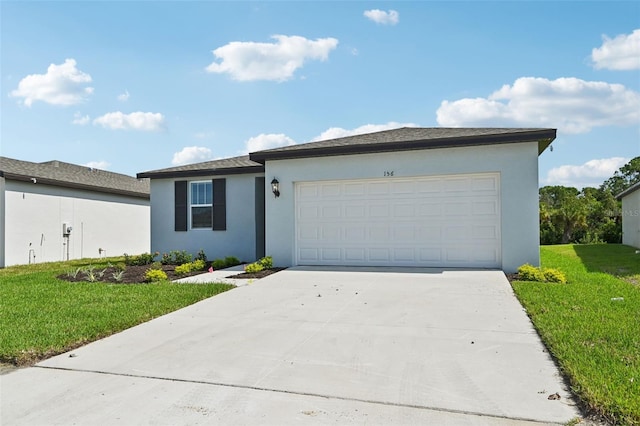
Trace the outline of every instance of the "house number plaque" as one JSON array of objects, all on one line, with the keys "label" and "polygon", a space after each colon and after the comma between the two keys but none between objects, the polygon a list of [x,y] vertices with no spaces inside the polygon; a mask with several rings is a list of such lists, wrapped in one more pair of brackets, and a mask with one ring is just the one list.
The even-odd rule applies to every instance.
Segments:
[{"label": "house number plaque", "polygon": [[392,170],[390,171],[384,171],[383,174],[384,177],[390,177],[394,176],[394,171]]}]

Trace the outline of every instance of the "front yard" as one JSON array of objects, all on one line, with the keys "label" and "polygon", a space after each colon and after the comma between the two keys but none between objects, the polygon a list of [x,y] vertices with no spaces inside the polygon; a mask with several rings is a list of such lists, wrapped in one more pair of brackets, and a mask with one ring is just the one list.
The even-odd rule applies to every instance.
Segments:
[{"label": "front yard", "polygon": [[557,268],[566,273],[569,284],[560,284],[525,282],[513,282],[513,288],[557,362],[570,381],[572,389],[581,399],[588,410],[618,424],[640,424],[640,254],[636,254],[634,248],[620,245],[559,245],[541,247],[542,267]]},{"label": "front yard", "polygon": [[16,365],[29,365],[41,359],[55,355],[155,318],[232,288],[229,284],[176,284],[168,282],[145,284],[119,284],[96,282],[69,282],[55,278],[73,269],[90,267],[106,268],[109,263],[121,262],[122,258],[113,258],[27,265],[0,269],[0,362]]}]

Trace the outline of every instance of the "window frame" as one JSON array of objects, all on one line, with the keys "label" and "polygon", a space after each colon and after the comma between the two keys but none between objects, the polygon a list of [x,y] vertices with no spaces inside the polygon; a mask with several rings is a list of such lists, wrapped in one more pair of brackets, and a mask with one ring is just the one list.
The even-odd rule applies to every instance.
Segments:
[{"label": "window frame", "polygon": [[[188,198],[187,202],[188,210],[187,208],[188,214],[189,230],[199,231],[200,230],[211,230],[213,226],[214,222],[214,200],[213,196],[214,186],[212,180],[198,180],[194,181],[188,181]],[[193,207],[208,207],[211,212],[210,222],[206,226],[202,226],[194,227],[193,222]],[[194,184],[208,184],[211,192],[209,193],[210,203],[199,204],[195,204],[193,198],[193,188],[192,190]],[[206,199],[206,193],[205,196]]]}]

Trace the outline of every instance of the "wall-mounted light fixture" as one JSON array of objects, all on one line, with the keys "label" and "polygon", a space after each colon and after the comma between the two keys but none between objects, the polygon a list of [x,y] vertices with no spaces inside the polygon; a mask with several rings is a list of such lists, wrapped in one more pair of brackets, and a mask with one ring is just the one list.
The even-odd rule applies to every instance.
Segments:
[{"label": "wall-mounted light fixture", "polygon": [[279,181],[275,178],[271,181],[271,185],[272,191],[273,193],[276,198],[280,196],[279,185]]}]

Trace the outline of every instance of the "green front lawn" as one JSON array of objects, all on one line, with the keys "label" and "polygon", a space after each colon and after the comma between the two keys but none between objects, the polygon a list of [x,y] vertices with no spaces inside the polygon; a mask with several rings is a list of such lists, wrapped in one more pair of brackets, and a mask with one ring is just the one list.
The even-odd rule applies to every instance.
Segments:
[{"label": "green front lawn", "polygon": [[640,424],[640,285],[640,254],[636,254],[634,248],[621,245],[559,245],[541,247],[542,267],[558,268],[567,274],[569,284],[557,284],[526,282],[513,282],[513,289],[527,311],[545,343],[570,381],[573,390],[591,411],[619,424]]},{"label": "green front lawn", "polygon": [[105,268],[109,260],[114,264],[122,259],[84,260],[9,267],[0,270],[0,362],[23,365],[72,349],[88,342],[96,340],[173,311],[234,287],[226,284],[176,284],[167,282],[152,284],[115,284],[80,282],[73,283],[60,280],[54,277],[67,271],[92,264],[98,268]]}]

